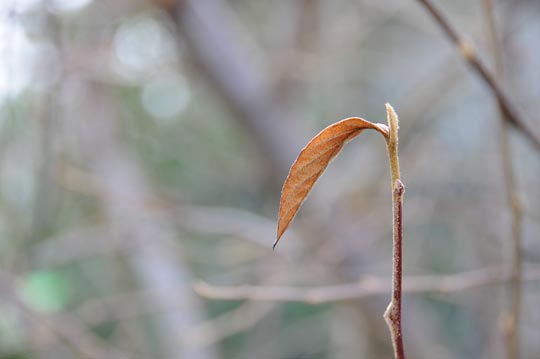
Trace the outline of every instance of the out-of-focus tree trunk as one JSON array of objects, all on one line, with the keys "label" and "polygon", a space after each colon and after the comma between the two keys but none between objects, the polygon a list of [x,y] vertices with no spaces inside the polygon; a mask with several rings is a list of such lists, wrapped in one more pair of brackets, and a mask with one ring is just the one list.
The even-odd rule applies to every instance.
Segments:
[{"label": "out-of-focus tree trunk", "polygon": [[[138,165],[120,142],[117,129],[115,125],[116,119],[107,97],[107,91],[99,84],[86,84],[86,108],[95,110],[80,114],[81,132],[77,135],[82,139],[79,148],[83,151],[90,167],[97,179],[103,207],[111,226],[120,230],[120,234],[130,245],[127,260],[139,284],[151,294],[150,299],[157,312],[155,324],[157,328],[163,357],[170,358],[212,359],[217,357],[212,347],[195,348],[182,341],[185,336],[186,331],[205,318],[200,301],[194,294],[191,288],[192,277],[189,270],[171,248],[176,240],[176,232],[172,224],[165,218],[145,205],[153,196]],[[171,298],[170,293],[176,293]]]}]

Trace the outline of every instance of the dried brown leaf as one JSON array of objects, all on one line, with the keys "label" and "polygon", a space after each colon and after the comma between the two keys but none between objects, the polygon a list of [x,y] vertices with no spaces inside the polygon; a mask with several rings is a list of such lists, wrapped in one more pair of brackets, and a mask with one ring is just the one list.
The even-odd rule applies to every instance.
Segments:
[{"label": "dried brown leaf", "polygon": [[358,135],[365,129],[373,129],[379,132],[386,138],[388,137],[388,127],[383,124],[373,123],[361,118],[354,117],[342,120],[329,126],[323,130],[310,141],[302,150],[290,170],[282,189],[278,222],[277,239],[273,246],[275,247],[281,237],[295,216],[298,210],[309,193],[317,180],[322,174],[330,162],[341,150],[345,143],[346,143]]}]

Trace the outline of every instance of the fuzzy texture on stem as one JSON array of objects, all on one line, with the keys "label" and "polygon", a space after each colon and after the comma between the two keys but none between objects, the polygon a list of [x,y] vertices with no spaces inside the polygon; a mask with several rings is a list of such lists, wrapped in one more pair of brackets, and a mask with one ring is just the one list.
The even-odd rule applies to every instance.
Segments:
[{"label": "fuzzy texture on stem", "polygon": [[393,264],[392,287],[392,298],[384,314],[385,320],[391,332],[394,354],[396,359],[405,359],[401,326],[402,292],[402,201],[404,190],[403,183],[398,179],[396,179],[393,192],[393,207],[394,219],[393,226],[394,230],[393,241]]},{"label": "fuzzy texture on stem", "polygon": [[400,173],[398,153],[398,136],[399,122],[398,117],[392,106],[388,103],[386,104],[388,127],[389,125],[389,135],[387,138],[387,144],[388,154],[390,162],[391,176],[391,181],[392,189],[394,189],[395,181],[400,178]]},{"label": "fuzzy texture on stem", "polygon": [[405,359],[401,326],[402,278],[402,205],[404,190],[404,186],[400,179],[400,174],[398,152],[398,133],[399,123],[397,115],[390,104],[386,104],[389,130],[389,136],[387,140],[387,147],[391,171],[393,211],[393,260],[392,283],[392,294],[391,301],[383,315],[391,333],[395,359]]}]

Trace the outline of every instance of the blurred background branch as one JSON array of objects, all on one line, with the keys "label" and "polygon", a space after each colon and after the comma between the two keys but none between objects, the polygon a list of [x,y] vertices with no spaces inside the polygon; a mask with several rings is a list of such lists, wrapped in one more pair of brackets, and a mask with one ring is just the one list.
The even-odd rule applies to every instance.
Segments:
[{"label": "blurred background branch", "polygon": [[537,136],[538,136],[521,118],[503,90],[501,88],[497,79],[487,68],[478,56],[476,51],[471,43],[460,37],[457,31],[450,23],[442,12],[429,0],[417,0],[423,5],[446,35],[454,44],[458,49],[463,57],[488,86],[496,98],[505,121],[507,121],[517,128],[531,143],[537,150],[540,150],[540,141]]},{"label": "blurred background branch", "polygon": [[[233,287],[213,286],[203,282],[195,283],[194,288],[197,294],[208,299],[221,300],[243,300],[301,302],[309,304],[321,304],[329,302],[361,299],[372,296],[390,293],[390,278],[369,277],[357,283],[338,285],[326,287],[306,288],[259,286],[241,286]],[[406,278],[406,284],[402,290],[407,293],[426,293],[441,294],[465,290],[483,286],[504,284],[513,280],[513,274],[505,268],[487,268],[457,274],[445,275],[410,276]],[[530,268],[526,273],[523,280],[530,281],[540,280],[540,268]]]},{"label": "blurred background branch", "polygon": [[[498,99],[497,103],[499,111],[500,127],[501,165],[503,171],[505,192],[508,210],[511,215],[511,242],[508,252],[510,257],[512,280],[509,292],[510,304],[508,312],[503,314],[505,324],[503,328],[507,343],[507,358],[520,358],[520,344],[519,333],[520,327],[522,292],[521,294],[522,261],[521,248],[522,244],[521,231],[523,218],[520,197],[516,182],[516,176],[514,170],[514,164],[510,147],[510,142],[508,122],[505,116],[504,106]],[[485,29],[486,35],[492,55],[496,78],[502,80],[503,68],[499,40],[494,10],[493,0],[483,0],[482,3],[485,21]]]}]

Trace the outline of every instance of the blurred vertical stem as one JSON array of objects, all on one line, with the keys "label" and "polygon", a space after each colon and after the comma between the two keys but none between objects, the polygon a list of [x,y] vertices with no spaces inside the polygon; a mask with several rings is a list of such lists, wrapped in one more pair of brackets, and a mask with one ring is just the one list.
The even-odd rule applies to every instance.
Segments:
[{"label": "blurred vertical stem", "polygon": [[[500,101],[498,105],[500,124],[500,137],[501,159],[505,185],[506,200],[511,214],[512,236],[511,266],[512,270],[510,296],[511,306],[508,313],[505,317],[503,330],[506,338],[507,359],[515,359],[519,358],[519,327],[521,312],[521,280],[522,274],[521,239],[522,206],[519,198],[510,148],[508,125]],[[492,53],[495,69],[495,77],[500,80],[502,73],[502,61],[497,38],[496,23],[493,8],[493,0],[482,0],[482,4],[484,12],[486,37],[488,40]]]},{"label": "blurred vertical stem", "polygon": [[391,105],[386,104],[389,129],[389,135],[387,139],[387,147],[391,171],[392,198],[393,204],[393,261],[392,284],[392,298],[384,314],[385,321],[390,329],[395,359],[405,359],[403,344],[401,324],[402,280],[402,203],[404,190],[404,186],[400,179],[400,175],[398,151],[398,117]]}]

